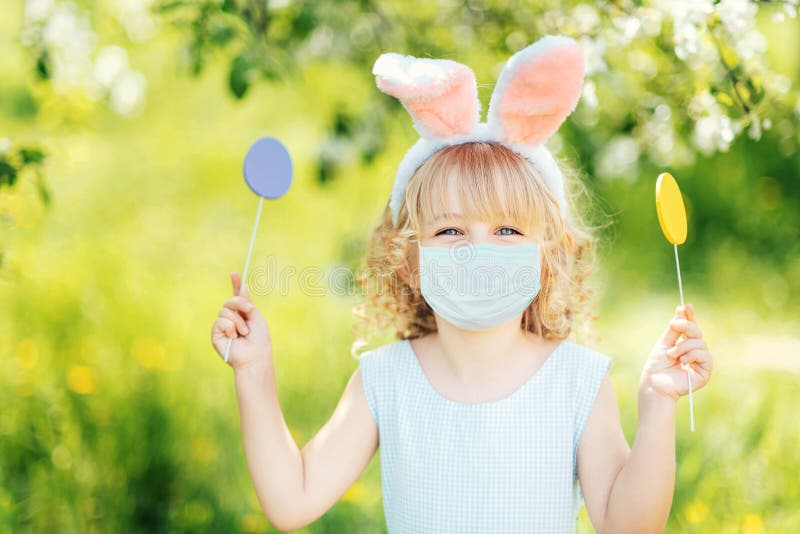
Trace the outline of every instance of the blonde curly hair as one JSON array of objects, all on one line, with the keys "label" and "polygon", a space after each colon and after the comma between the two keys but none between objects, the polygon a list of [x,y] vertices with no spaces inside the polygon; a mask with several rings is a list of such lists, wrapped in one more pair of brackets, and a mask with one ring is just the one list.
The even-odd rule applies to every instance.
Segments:
[{"label": "blonde curly hair", "polygon": [[521,328],[551,340],[564,340],[574,331],[594,337],[589,323],[597,318],[590,306],[596,291],[589,281],[596,261],[597,227],[589,226],[576,208],[573,190],[589,191],[565,161],[557,161],[564,177],[568,203],[566,220],[562,219],[556,200],[531,164],[523,157],[498,142],[476,141],[445,147],[426,160],[408,181],[398,215],[398,227],[393,227],[391,211],[387,203],[378,225],[373,228],[357,281],[364,294],[364,301],[352,309],[356,319],[351,354],[355,357],[377,334],[388,333],[397,339],[413,339],[435,332],[437,328],[432,310],[420,293],[417,273],[419,264],[416,241],[420,230],[448,204],[448,196],[455,191],[466,218],[483,221],[510,220],[539,236],[542,264],[542,288],[522,315]]}]

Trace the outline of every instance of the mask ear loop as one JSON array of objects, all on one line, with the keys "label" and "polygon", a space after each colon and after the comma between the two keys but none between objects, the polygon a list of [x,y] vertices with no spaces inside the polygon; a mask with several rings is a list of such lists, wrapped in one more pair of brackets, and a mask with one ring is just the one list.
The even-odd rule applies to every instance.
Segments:
[{"label": "mask ear loop", "polygon": [[528,331],[529,325],[528,318],[530,311],[530,303],[529,305],[525,310],[523,314],[523,330],[526,334]]},{"label": "mask ear loop", "polygon": [[523,330],[526,334],[528,331],[528,320],[529,308],[530,307],[526,308],[523,316],[524,330]]},{"label": "mask ear loop", "polygon": [[[420,270],[421,268],[421,241],[418,237],[414,239],[417,241],[418,249],[418,257],[417,259],[420,264]],[[417,289],[420,293],[420,298],[421,296],[421,287]]]}]

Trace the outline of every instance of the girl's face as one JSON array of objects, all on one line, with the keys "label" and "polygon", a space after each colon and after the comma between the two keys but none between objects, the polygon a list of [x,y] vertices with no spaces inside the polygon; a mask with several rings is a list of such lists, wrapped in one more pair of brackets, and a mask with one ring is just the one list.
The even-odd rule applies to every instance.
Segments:
[{"label": "girl's face", "polygon": [[449,247],[480,243],[517,245],[535,242],[535,239],[511,221],[504,221],[490,222],[469,220],[459,212],[447,212],[439,215],[429,224],[425,224],[425,229],[421,232],[420,241],[423,246],[432,246]]},{"label": "girl's face", "polygon": [[432,220],[422,221],[422,227],[419,233],[419,239],[422,246],[452,247],[470,244],[483,243],[503,245],[514,245],[534,243],[538,241],[537,236],[533,235],[530,229],[524,228],[518,221],[498,219],[493,221],[485,221],[470,219],[459,204],[457,196],[451,191],[448,205],[437,211]]}]

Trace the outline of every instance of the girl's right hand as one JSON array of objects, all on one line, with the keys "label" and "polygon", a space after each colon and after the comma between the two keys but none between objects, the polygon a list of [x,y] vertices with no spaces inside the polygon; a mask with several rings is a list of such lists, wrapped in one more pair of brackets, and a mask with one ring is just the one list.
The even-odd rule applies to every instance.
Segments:
[{"label": "girl's right hand", "polygon": [[231,276],[235,296],[225,302],[212,326],[211,335],[212,343],[217,352],[223,360],[229,338],[232,339],[227,363],[236,369],[252,365],[271,365],[272,351],[270,334],[265,318],[250,300],[249,291],[246,285],[242,285],[240,274],[233,272]]}]

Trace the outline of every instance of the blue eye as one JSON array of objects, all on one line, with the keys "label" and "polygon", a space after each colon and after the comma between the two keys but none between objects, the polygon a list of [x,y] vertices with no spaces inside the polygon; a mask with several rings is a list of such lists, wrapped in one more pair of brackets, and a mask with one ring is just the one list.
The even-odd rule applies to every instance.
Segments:
[{"label": "blue eye", "polygon": [[[522,235],[521,234],[521,233],[515,229],[511,227],[503,227],[501,228],[500,228],[499,232],[501,232],[501,235],[514,235],[514,233],[518,234]],[[503,230],[509,230],[513,233],[503,233],[502,234]]]},{"label": "blue eye", "polygon": [[454,228],[446,228],[436,233],[436,235],[459,235],[456,233],[457,234],[450,233],[446,233],[451,231],[453,232],[457,232],[459,231]]}]

